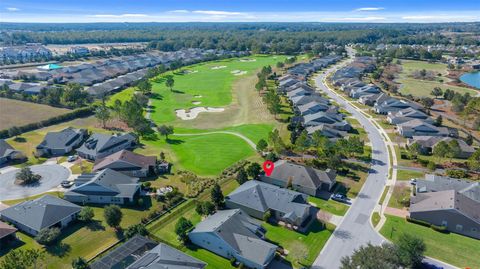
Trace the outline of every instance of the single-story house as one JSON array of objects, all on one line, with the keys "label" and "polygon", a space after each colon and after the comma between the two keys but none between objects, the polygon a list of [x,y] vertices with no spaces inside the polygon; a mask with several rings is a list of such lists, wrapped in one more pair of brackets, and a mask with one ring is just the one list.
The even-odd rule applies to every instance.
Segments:
[{"label": "single-story house", "polygon": [[15,240],[16,238],[16,234],[17,230],[16,228],[5,223],[0,221],[0,248],[1,250],[2,246],[7,244],[11,241]]},{"label": "single-story house", "polygon": [[140,185],[138,182],[139,178],[134,178],[108,168],[95,173],[81,174],[74,182],[74,186],[64,194],[64,198],[70,202],[81,203],[115,204],[126,204],[134,202],[140,193]]},{"label": "single-story house", "polygon": [[313,207],[308,204],[307,195],[287,189],[255,180],[251,180],[244,183],[231,193],[225,197],[225,202],[227,207],[233,209],[237,208],[242,210],[251,216],[260,219],[264,218],[265,213],[270,212],[273,218],[277,221],[283,221],[294,226],[303,227],[311,220],[311,216],[314,212]]},{"label": "single-story house", "polygon": [[239,262],[250,268],[257,269],[262,269],[267,267],[274,258],[278,246],[263,240],[264,236],[264,230],[259,221],[253,219],[240,209],[234,209],[232,210],[222,210],[208,217],[197,225],[188,235],[191,242],[196,245],[219,255],[227,259],[235,258]]},{"label": "single-story house", "polygon": [[175,268],[182,269],[204,269],[207,265],[206,263],[190,256],[164,243],[160,243],[155,247],[145,253],[140,257],[132,264],[127,267],[127,269],[166,269],[170,268],[175,269]]},{"label": "single-story house", "polygon": [[444,226],[448,231],[479,239],[480,239],[480,183],[461,179],[457,179],[433,175],[426,175],[425,180],[417,179],[415,195],[411,197],[410,208],[410,218],[420,220],[439,226]]},{"label": "single-story house", "polygon": [[324,124],[320,124],[322,125],[310,126],[305,129],[309,135],[313,135],[314,133],[318,131],[319,132],[323,135],[330,139],[344,138],[348,138],[348,134],[346,131],[338,130],[334,128],[333,129],[330,125]]},{"label": "single-story house", "polygon": [[415,119],[397,125],[398,132],[403,136],[409,138],[416,136],[449,136],[452,134],[447,127],[438,127],[419,119]]},{"label": "single-story house", "polygon": [[295,164],[284,160],[280,160],[274,163],[275,170],[268,176],[264,175],[260,176],[260,180],[264,182],[286,188],[291,187],[293,190],[313,196],[318,196],[322,193],[329,192],[333,187],[336,182],[336,171],[329,169],[323,171],[306,166]]},{"label": "single-story house", "polygon": [[94,172],[108,168],[122,173],[129,176],[138,177],[146,177],[155,173],[157,160],[155,156],[146,156],[139,154],[126,150],[122,150],[101,159],[96,160],[92,170]]},{"label": "single-story house", "polygon": [[323,124],[333,124],[337,122],[339,122],[343,120],[343,116],[340,114],[335,113],[317,112],[318,113],[309,114],[303,117],[304,121],[303,121],[305,126],[313,126]]},{"label": "single-story house", "polygon": [[464,140],[450,137],[430,136],[414,136],[408,139],[407,143],[408,147],[415,143],[416,143],[420,146],[420,150],[422,154],[431,154],[436,146],[442,141],[449,143],[450,141],[455,140],[457,141],[460,149],[459,155],[455,157],[466,159],[470,157],[475,151],[475,148],[467,144]]},{"label": "single-story house", "polygon": [[376,102],[374,106],[374,111],[379,114],[387,114],[390,112],[395,112],[408,108],[412,108],[416,110],[420,110],[424,109],[421,106],[411,102],[391,97],[386,99],[381,102]]},{"label": "single-story house", "polygon": [[357,99],[365,95],[378,94],[381,92],[379,88],[375,86],[369,85],[367,85],[362,87],[353,89],[353,90],[349,92],[350,97]]},{"label": "single-story house", "polygon": [[[140,258],[158,245],[155,241],[139,235],[136,235],[130,239],[123,244],[109,252],[100,258],[96,260],[90,265],[89,269],[115,269],[126,268]],[[144,267],[144,269],[151,268],[149,267]]]},{"label": "single-story house", "polygon": [[44,195],[42,197],[32,200],[19,203],[0,211],[0,218],[4,221],[10,223],[22,231],[33,236],[35,236],[43,229],[54,227],[63,228],[67,226],[72,221],[76,220],[81,207],[65,200],[49,195]]},{"label": "single-story house", "polygon": [[330,107],[329,105],[313,101],[308,103],[297,107],[298,112],[303,116],[311,114],[315,114],[315,113],[327,111]]},{"label": "single-story house", "polygon": [[110,135],[95,133],[87,139],[81,147],[76,150],[79,156],[85,159],[94,160],[103,158],[119,151],[133,147],[137,142],[137,137],[132,133]]},{"label": "single-story house", "polygon": [[84,129],[76,129],[70,127],[58,132],[48,132],[43,140],[36,148],[36,154],[39,156],[59,156],[64,155],[70,152],[81,144],[86,136],[88,132]]},{"label": "single-story house", "polygon": [[294,106],[299,106],[307,104],[311,102],[315,102],[327,105],[330,104],[329,100],[317,94],[313,94],[309,95],[303,95],[294,97],[290,99],[292,102]]},{"label": "single-story house", "polygon": [[22,152],[18,150],[16,150],[4,140],[0,138],[0,165],[1,165],[13,160],[23,158],[24,156]]},{"label": "single-story house", "polygon": [[428,123],[432,124],[433,120],[425,113],[410,107],[405,109],[394,112],[389,112],[387,117],[387,121],[391,124],[399,124],[410,121],[410,120],[417,119],[422,120]]}]

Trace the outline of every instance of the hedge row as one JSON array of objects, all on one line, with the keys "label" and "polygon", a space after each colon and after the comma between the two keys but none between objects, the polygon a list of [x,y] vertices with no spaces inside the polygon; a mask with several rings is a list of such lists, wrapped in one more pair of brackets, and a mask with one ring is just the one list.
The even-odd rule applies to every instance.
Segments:
[{"label": "hedge row", "polygon": [[[78,118],[90,116],[94,114],[94,107],[87,107],[85,108],[80,108],[72,111],[68,113],[57,116],[38,122],[28,124],[21,126],[16,126],[22,134],[23,133],[38,129],[56,124],[64,122]],[[8,129],[0,130],[0,138],[2,139],[9,138]]]},{"label": "hedge row", "polygon": [[408,216],[407,215],[406,220],[409,222],[413,223],[427,227],[431,228],[436,231],[444,233],[448,233],[448,231],[446,227],[444,226],[438,226],[422,220],[414,219],[413,219]]}]

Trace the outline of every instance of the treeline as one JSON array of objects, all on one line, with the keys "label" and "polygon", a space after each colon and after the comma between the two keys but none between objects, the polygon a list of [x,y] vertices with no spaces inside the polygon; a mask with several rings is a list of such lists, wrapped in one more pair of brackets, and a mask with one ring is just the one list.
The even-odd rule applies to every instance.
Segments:
[{"label": "treeline", "polygon": [[[365,43],[369,44],[382,43],[415,44],[451,44],[451,38],[432,32],[446,31],[479,32],[480,24],[476,23],[468,24],[353,24],[327,23],[170,23],[140,23],[60,24],[19,24],[1,23],[0,27],[5,31],[0,36],[0,41],[7,45],[14,44],[23,44],[29,42],[39,42],[45,44],[70,44],[120,42],[151,42],[150,47],[168,51],[186,48],[223,49],[241,51],[249,50],[263,52],[289,53],[301,51],[304,45],[316,42],[326,42],[334,44],[343,45],[350,43]],[[480,42],[467,35],[455,38],[455,42],[462,44],[479,44]]]}]

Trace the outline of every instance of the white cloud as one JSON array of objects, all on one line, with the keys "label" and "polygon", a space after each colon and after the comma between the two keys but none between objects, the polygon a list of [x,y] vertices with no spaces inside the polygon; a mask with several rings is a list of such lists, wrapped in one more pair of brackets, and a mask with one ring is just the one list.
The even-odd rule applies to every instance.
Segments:
[{"label": "white cloud", "polygon": [[355,11],[378,11],[386,9],[382,7],[365,7],[361,8],[355,9]]},{"label": "white cloud", "polygon": [[168,12],[172,13],[189,13],[189,11],[187,10],[172,10]]},{"label": "white cloud", "polygon": [[200,14],[222,16],[239,16],[246,15],[246,13],[238,12],[221,11],[211,10],[196,10],[192,12],[198,14]]},{"label": "white cloud", "polygon": [[7,7],[6,10],[14,12],[17,11],[21,10],[20,9],[15,7]]},{"label": "white cloud", "polygon": [[148,17],[148,15],[146,14],[121,14],[117,15],[113,14],[94,14],[96,15],[91,15],[88,17],[103,18],[133,18]]}]

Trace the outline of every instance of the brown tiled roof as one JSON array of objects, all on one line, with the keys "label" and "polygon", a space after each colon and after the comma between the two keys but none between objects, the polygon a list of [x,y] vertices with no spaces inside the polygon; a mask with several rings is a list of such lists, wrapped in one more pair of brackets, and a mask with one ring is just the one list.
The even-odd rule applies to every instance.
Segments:
[{"label": "brown tiled roof", "polygon": [[16,232],[17,230],[16,228],[9,225],[5,223],[0,221],[0,239],[1,239],[11,234]]},{"label": "brown tiled roof", "polygon": [[93,171],[99,170],[108,165],[114,162],[118,161],[122,161],[133,164],[139,166],[143,168],[147,168],[150,166],[154,166],[156,162],[156,156],[146,156],[139,154],[126,150],[121,151],[117,152],[106,157],[96,161],[94,166]]}]

